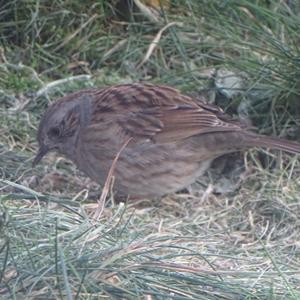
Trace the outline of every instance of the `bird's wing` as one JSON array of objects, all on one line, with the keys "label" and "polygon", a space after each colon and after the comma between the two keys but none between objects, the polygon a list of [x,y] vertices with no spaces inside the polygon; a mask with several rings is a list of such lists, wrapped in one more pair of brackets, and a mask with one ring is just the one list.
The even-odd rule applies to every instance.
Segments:
[{"label": "bird's wing", "polygon": [[187,138],[196,135],[214,132],[237,131],[243,130],[240,122],[234,122],[226,119],[226,116],[220,108],[191,98],[170,87],[152,85],[151,84],[135,84],[121,85],[108,88],[95,93],[95,107],[90,125],[96,127],[104,124],[109,125],[111,132],[130,137],[136,140],[143,139],[150,139],[157,142],[173,142]]}]

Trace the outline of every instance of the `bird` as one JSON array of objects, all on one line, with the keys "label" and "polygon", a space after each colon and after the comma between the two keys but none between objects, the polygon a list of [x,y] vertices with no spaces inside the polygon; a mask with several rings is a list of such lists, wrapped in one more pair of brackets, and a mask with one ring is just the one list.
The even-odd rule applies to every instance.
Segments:
[{"label": "bird", "polygon": [[234,119],[226,114],[219,106],[207,103],[203,97],[193,97],[182,93],[173,87],[148,83],[136,82],[138,83],[122,84],[100,88],[92,88],[78,91],[67,95],[59,99],[49,106],[40,120],[37,136],[39,149],[33,161],[33,166],[37,165],[46,154],[51,151],[56,151],[72,161],[79,169],[94,181],[103,186],[115,159],[113,191],[117,197],[129,199],[145,199],[157,198],[184,189],[194,182],[207,170],[214,159],[225,154],[257,147],[278,149],[296,154],[300,154],[300,143],[279,138],[262,135],[254,132],[242,122]]}]

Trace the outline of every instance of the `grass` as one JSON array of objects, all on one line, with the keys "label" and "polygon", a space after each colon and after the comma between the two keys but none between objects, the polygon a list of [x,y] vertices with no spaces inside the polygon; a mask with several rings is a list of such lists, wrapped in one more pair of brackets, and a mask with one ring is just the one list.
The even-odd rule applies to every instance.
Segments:
[{"label": "grass", "polygon": [[299,157],[282,153],[250,150],[246,153],[219,159],[208,173],[197,181],[191,189],[153,201],[145,200],[138,203],[116,204],[112,198],[108,198],[102,213],[96,221],[93,217],[102,189],[84,176],[68,161],[56,155],[48,155],[43,164],[31,170],[31,161],[37,149],[36,132],[40,116],[47,106],[59,96],[82,88],[143,80],[171,85],[193,95],[203,95],[228,111],[256,125],[260,132],[282,136],[296,140],[300,138],[299,81],[299,8],[296,2],[273,1],[205,1],[173,0],[171,6],[161,8],[161,16],[151,22],[143,10],[136,16],[118,16],[117,1],[88,1],[84,7],[80,1],[73,0],[68,2],[56,1],[7,2],[0,10],[0,96],[1,100],[0,115],[0,299],[275,299],[298,299],[300,295],[299,215],[300,167]]}]

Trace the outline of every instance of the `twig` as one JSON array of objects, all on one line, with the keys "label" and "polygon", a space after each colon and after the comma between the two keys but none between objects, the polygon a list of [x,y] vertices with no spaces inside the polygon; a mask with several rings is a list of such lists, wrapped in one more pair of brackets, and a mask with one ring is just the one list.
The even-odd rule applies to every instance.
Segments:
[{"label": "twig", "polygon": [[140,2],[140,0],[134,0],[134,2],[137,7],[147,19],[151,22],[155,23],[159,23],[160,19],[158,15],[157,17],[147,6]]},{"label": "twig", "polygon": [[86,74],[82,75],[72,76],[70,77],[54,81],[49,83],[45,85],[39,90],[37,91],[36,96],[39,97],[45,94],[48,94],[49,91],[55,88],[60,85],[64,85],[64,84],[72,81],[81,80],[90,80],[92,76],[90,75],[85,75]]},{"label": "twig", "polygon": [[125,43],[126,43],[128,39],[126,38],[127,39],[123,39],[118,42],[111,48],[106,52],[103,54],[102,58],[102,62],[106,61],[110,56],[121,48],[122,48]]},{"label": "twig", "polygon": [[98,16],[99,15],[95,14],[92,16],[76,30],[70,35],[59,45],[53,50],[55,52],[62,48],[64,46],[78,34],[84,28]]},{"label": "twig", "polygon": [[32,76],[40,85],[44,85],[44,83],[39,77],[39,76],[35,70],[31,67],[24,65],[21,63],[17,64],[13,64],[6,61],[5,63],[0,64],[0,67],[6,69],[7,67],[16,71],[24,70],[29,71],[32,75]]},{"label": "twig", "polygon": [[113,178],[113,172],[114,172],[117,161],[118,160],[121,153],[132,139],[132,137],[131,137],[123,144],[119,151],[116,155],[112,163],[105,182],[101,195],[98,201],[98,206],[94,215],[93,218],[98,221],[103,211],[106,198],[109,192],[111,183]]},{"label": "twig", "polygon": [[157,34],[153,40],[150,44],[146,54],[142,61],[137,65],[136,69],[139,69],[150,57],[157,46],[160,40],[162,35],[165,30],[172,26],[180,26],[183,24],[176,22],[171,22],[162,28]]}]

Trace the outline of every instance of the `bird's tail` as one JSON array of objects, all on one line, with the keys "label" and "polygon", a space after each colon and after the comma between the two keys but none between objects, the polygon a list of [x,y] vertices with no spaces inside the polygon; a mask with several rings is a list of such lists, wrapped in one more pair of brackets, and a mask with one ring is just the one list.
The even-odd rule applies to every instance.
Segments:
[{"label": "bird's tail", "polygon": [[270,137],[266,136],[253,134],[249,133],[244,141],[249,147],[258,147],[276,149],[292,153],[300,154],[300,143],[291,141],[284,139],[274,137]]}]

